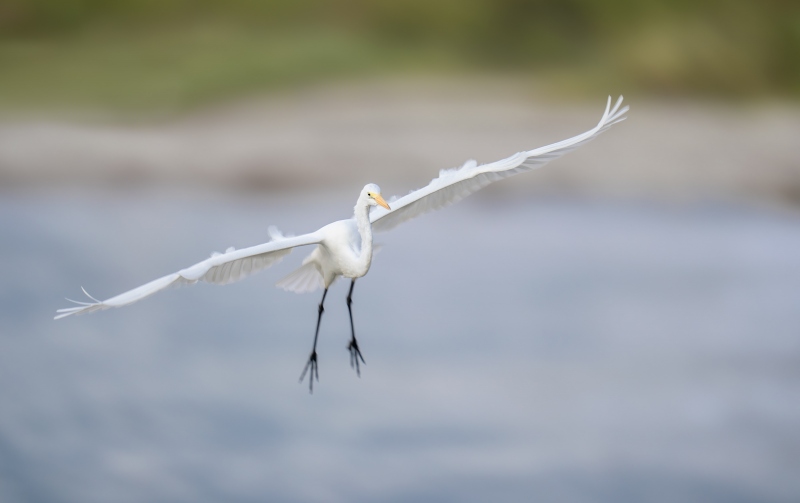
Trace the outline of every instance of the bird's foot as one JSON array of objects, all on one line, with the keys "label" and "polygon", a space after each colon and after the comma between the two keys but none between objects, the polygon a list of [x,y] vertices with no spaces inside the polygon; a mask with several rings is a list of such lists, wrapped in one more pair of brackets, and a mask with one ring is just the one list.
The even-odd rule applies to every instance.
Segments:
[{"label": "bird's foot", "polygon": [[351,368],[354,368],[356,371],[358,376],[360,377],[360,363],[366,363],[361,353],[357,342],[355,338],[352,338],[348,346],[348,349],[350,353],[350,360]]},{"label": "bird's foot", "polygon": [[313,394],[313,383],[316,376],[317,383],[319,381],[318,368],[317,355],[316,351],[312,351],[308,361],[305,366],[299,380],[302,383],[307,372],[309,372],[309,392]]}]

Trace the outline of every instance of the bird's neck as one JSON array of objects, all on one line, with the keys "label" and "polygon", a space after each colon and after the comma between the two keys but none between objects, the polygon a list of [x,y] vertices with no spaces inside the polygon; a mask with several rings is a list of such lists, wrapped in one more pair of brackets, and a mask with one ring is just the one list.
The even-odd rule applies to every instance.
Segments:
[{"label": "bird's neck", "polygon": [[365,201],[359,200],[354,209],[354,216],[361,239],[361,245],[360,254],[357,259],[357,266],[360,271],[363,271],[362,275],[366,273],[369,269],[371,262],[373,250],[372,235],[372,230],[369,215],[370,205]]}]

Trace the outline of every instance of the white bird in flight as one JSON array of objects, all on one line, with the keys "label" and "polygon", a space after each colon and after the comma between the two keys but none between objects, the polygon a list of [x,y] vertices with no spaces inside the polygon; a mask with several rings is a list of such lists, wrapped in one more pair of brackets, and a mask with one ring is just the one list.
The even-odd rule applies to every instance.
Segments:
[{"label": "white bird in flight", "polygon": [[319,380],[316,347],[325,298],[329,287],[340,276],[352,279],[346,300],[351,322],[351,339],[348,346],[351,364],[360,376],[359,362],[364,363],[355,335],[351,306],[354,282],[369,271],[373,255],[372,233],[388,230],[414,217],[452,204],[495,181],[538,168],[593,139],[613,125],[624,120],[628,107],[621,107],[621,95],[612,108],[609,96],[605,111],[598,124],[590,130],[568,139],[532,150],[520,152],[502,160],[483,165],[469,159],[461,168],[444,170],[426,186],[399,198],[391,200],[391,207],[384,199],[378,186],[370,183],[362,189],[355,206],[353,218],[334,222],[314,232],[294,237],[285,237],[272,226],[269,230],[271,242],[238,250],[230,248],[224,253],[215,253],[208,259],[103,301],[97,300],[82,289],[92,302],[72,301],[79,306],[58,310],[55,319],[131,304],[173,285],[192,284],[201,281],[217,284],[228,284],[275,264],[297,246],[318,245],[303,261],[302,266],[278,282],[276,286],[298,293],[311,292],[319,288],[325,289],[318,310],[318,318],[311,353],[300,377],[301,383],[309,370],[309,390],[313,393],[313,380]]}]

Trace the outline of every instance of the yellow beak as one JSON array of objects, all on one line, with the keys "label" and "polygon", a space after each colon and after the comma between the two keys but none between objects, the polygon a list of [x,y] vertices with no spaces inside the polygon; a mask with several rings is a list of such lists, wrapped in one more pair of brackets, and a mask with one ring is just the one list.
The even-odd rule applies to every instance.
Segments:
[{"label": "yellow beak", "polygon": [[387,203],[380,194],[374,194],[373,198],[378,204],[388,210],[391,210],[390,206]]}]

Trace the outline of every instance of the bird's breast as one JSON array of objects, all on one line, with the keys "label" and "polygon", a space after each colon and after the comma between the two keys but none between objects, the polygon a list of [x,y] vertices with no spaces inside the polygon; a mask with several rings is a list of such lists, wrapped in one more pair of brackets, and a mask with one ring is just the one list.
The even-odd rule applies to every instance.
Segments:
[{"label": "bird's breast", "polygon": [[334,274],[352,278],[363,276],[369,268],[368,259],[366,269],[363,264],[365,257],[361,256],[362,247],[361,238],[355,221],[351,219],[335,222],[323,228],[325,236],[320,246],[320,265],[325,273]]}]

